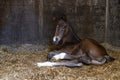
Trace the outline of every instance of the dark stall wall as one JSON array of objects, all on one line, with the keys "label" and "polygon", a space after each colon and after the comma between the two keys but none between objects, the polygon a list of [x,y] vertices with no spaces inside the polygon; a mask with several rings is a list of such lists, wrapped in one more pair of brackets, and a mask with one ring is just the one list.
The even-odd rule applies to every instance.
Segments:
[{"label": "dark stall wall", "polygon": [[42,28],[43,26],[42,25],[43,23],[41,19],[42,19],[42,8],[40,8],[44,5],[40,5],[42,2],[42,0],[1,0],[0,3],[1,4],[0,9],[1,7],[0,12],[2,12],[2,16],[0,18],[1,23],[0,27],[1,25],[0,34],[0,44],[22,44],[26,43],[35,44],[42,43],[41,40],[45,38],[42,36],[43,32],[43,28]]},{"label": "dark stall wall", "polygon": [[[52,16],[57,15],[59,16],[60,13],[65,13],[67,17],[67,19],[69,23],[74,29],[80,38],[84,38],[89,37],[94,39],[98,41],[99,42],[104,42],[105,38],[105,26],[106,6],[106,0],[0,0],[0,44],[50,44],[48,43],[52,42],[52,38],[54,34],[56,24],[57,23],[52,20]],[[107,37],[106,35],[107,42],[116,46],[120,46],[120,22],[119,24],[120,18],[120,4],[119,0],[109,0],[109,16],[107,30]]]},{"label": "dark stall wall", "polygon": [[[83,38],[90,37],[95,39],[99,41],[99,42],[103,42],[104,34],[105,18],[105,0],[44,0],[44,13],[46,16],[44,18],[45,23],[48,23],[44,25],[46,26],[50,26],[51,22],[50,23],[50,19],[52,15],[52,13],[57,12],[61,12],[66,14],[67,18],[68,21],[70,25],[74,28],[76,32],[79,36],[79,37]],[[55,27],[51,27],[53,28]],[[50,29],[52,30],[54,29]]]},{"label": "dark stall wall", "polygon": [[7,13],[6,8],[7,8],[7,4],[6,1],[2,0],[0,2],[0,31],[1,29],[0,33],[0,37],[1,37],[2,29],[5,23],[7,14],[5,13]]},{"label": "dark stall wall", "polygon": [[[43,25],[49,29],[47,30],[49,30],[53,31],[49,34],[52,34],[54,30],[54,28],[53,24],[55,25],[51,20],[52,14],[55,12],[62,12],[66,14],[69,24],[74,28],[77,34],[78,34],[80,38],[84,38],[89,37],[94,39],[98,41],[99,42],[104,42],[106,41],[111,44],[115,46],[120,46],[120,22],[119,24],[120,18],[120,11],[119,13],[120,5],[119,0],[109,0],[109,6],[108,11],[109,15],[108,16],[109,18],[107,22],[108,22],[107,31],[106,28],[106,0],[44,0],[44,12],[45,16],[44,18],[45,24]],[[104,34],[108,33],[107,34],[107,35]],[[50,27],[51,26],[53,27]]]},{"label": "dark stall wall", "polygon": [[115,46],[120,46],[120,0],[114,0],[116,1],[112,0],[109,2],[109,8],[110,6],[109,13],[110,11],[109,16],[109,22],[108,27],[109,25],[108,30],[108,40],[107,41]]}]

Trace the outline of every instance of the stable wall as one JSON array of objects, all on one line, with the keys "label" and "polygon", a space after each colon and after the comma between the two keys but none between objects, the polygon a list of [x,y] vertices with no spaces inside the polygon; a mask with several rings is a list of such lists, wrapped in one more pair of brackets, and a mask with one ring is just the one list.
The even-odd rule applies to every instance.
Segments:
[{"label": "stable wall", "polygon": [[[57,16],[59,16],[57,12],[64,13],[66,14],[68,21],[72,27],[73,27],[80,38],[84,38],[89,37],[94,39],[98,41],[99,42],[104,42],[105,40],[105,16],[106,4],[105,0],[0,0],[0,44],[44,44],[48,45],[51,41],[52,43],[52,37],[54,33],[56,22],[53,22],[52,19],[53,13]],[[120,18],[120,4],[119,0],[110,0],[109,5],[109,17],[107,31],[107,37],[106,35],[107,42],[111,44],[116,46],[120,46],[120,22],[119,24]]]}]

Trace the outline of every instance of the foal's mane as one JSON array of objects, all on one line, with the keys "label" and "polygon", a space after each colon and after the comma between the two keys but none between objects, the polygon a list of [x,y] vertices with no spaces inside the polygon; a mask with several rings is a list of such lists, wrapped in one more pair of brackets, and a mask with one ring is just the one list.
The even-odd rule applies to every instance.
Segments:
[{"label": "foal's mane", "polygon": [[75,32],[73,28],[73,27],[68,24],[69,27],[73,35],[76,39],[76,40],[80,42],[81,40]]}]

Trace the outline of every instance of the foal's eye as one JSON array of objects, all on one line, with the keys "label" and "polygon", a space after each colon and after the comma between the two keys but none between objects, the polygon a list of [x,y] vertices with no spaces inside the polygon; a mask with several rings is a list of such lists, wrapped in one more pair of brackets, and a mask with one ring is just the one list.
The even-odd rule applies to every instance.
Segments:
[{"label": "foal's eye", "polygon": [[63,31],[64,31],[64,29],[60,30]]}]

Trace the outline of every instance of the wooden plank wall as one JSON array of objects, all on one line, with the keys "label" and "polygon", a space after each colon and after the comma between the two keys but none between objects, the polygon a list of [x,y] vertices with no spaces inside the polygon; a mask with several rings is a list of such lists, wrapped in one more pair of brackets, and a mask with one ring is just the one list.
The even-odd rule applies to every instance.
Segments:
[{"label": "wooden plank wall", "polygon": [[[52,19],[53,13],[57,12],[56,13],[56,15],[60,16],[59,15],[58,13],[65,13],[70,24],[75,30],[77,34],[78,34],[80,38],[84,38],[89,37],[94,39],[98,41],[99,42],[104,42],[105,34],[105,10],[106,4],[105,0],[0,0],[0,44],[45,44],[47,45],[52,42],[52,38],[54,33],[56,22],[53,22]],[[119,0],[111,0],[109,3],[110,7],[109,8],[109,19],[108,24],[109,22],[107,33],[107,42],[116,46],[120,46],[120,22],[119,24],[120,18],[120,5]]]}]

